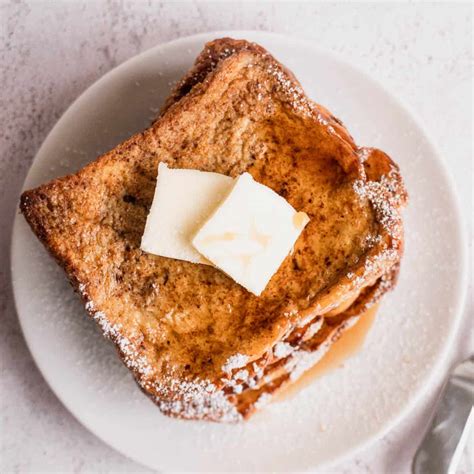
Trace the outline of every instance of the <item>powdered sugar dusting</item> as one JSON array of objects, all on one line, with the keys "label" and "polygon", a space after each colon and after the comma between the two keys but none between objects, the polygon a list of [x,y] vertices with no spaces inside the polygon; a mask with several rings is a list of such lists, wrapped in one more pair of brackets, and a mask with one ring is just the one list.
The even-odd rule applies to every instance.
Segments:
[{"label": "powdered sugar dusting", "polygon": [[371,297],[364,305],[361,311],[365,311],[369,309],[378,302],[380,301],[381,297],[393,288],[394,284],[394,279],[393,275],[391,271],[383,274],[379,280],[376,288]]},{"label": "powdered sugar dusting", "polygon": [[353,189],[360,198],[365,199],[369,199],[376,213],[378,219],[380,223],[390,236],[396,240],[401,240],[403,233],[402,223],[399,210],[403,203],[404,197],[400,191],[400,176],[395,170],[391,170],[388,174],[382,176],[379,181],[370,181],[358,180],[354,182]]},{"label": "powdered sugar dusting", "polygon": [[366,285],[369,279],[377,276],[383,274],[384,270],[391,267],[399,261],[400,256],[398,251],[394,249],[388,248],[373,256],[368,257],[366,260],[361,274],[357,274],[353,272],[348,272],[346,275],[351,281],[353,289],[361,288]]},{"label": "powdered sugar dusting", "polygon": [[357,155],[358,153],[359,160],[362,162],[360,163],[364,163],[370,155],[372,149],[364,147],[359,149]]},{"label": "powdered sugar dusting", "polygon": [[255,378],[256,376],[258,379],[262,377],[264,372],[263,368],[258,365],[257,363],[253,363],[252,366],[253,370],[255,374]]},{"label": "powdered sugar dusting", "polygon": [[253,377],[248,370],[244,369],[239,371],[230,378],[222,378],[221,380],[224,384],[224,386],[231,389],[234,394],[241,394],[246,387],[251,389],[255,388],[257,385],[260,377],[256,373]]},{"label": "powdered sugar dusting", "polygon": [[305,372],[315,365],[329,349],[335,340],[343,331],[349,329],[355,325],[359,318],[360,317],[354,317],[347,320],[343,323],[314,351],[299,350],[294,351],[286,363],[285,368],[290,374],[290,378],[293,382],[300,377]]},{"label": "powdered sugar dusting", "polygon": [[[240,394],[247,388],[253,389],[258,386],[264,374],[264,369],[254,362],[246,368],[238,370],[229,378],[222,378],[221,380],[224,384],[224,386],[231,389],[234,394]],[[243,357],[238,360],[231,361],[231,367],[233,362],[238,365],[243,364],[241,367],[245,366]],[[232,371],[228,371],[227,374],[230,375]],[[248,360],[248,357],[244,357]]]},{"label": "powdered sugar dusting", "polygon": [[152,369],[146,357],[138,352],[134,344],[126,337],[121,332],[122,326],[119,324],[112,324],[106,316],[104,312],[96,310],[95,304],[89,297],[84,284],[79,284],[78,290],[86,301],[85,306],[86,310],[90,313],[101,329],[105,337],[112,340],[117,346],[122,354],[125,365],[130,369],[142,376],[148,376],[152,373]]},{"label": "powdered sugar dusting", "polygon": [[121,324],[110,324],[104,313],[98,311],[92,316],[101,328],[105,336],[113,340],[121,351],[125,363],[127,367],[143,376],[147,376],[152,373],[152,369],[148,362],[147,358],[143,355],[139,354],[134,344],[127,338],[121,334]]},{"label": "powdered sugar dusting", "polygon": [[249,374],[248,370],[244,369],[237,371],[233,378],[236,380],[248,380]]},{"label": "powdered sugar dusting", "polygon": [[286,357],[291,354],[294,350],[294,347],[289,344],[290,343],[283,342],[279,342],[274,346],[273,351],[273,355],[278,359]]},{"label": "powdered sugar dusting", "polygon": [[177,416],[188,419],[204,419],[228,422],[239,422],[242,418],[235,406],[230,403],[223,391],[216,388],[216,386],[208,381],[199,379],[191,381],[176,379],[170,377],[166,379],[164,383],[144,383],[143,387],[148,390],[151,390],[159,395],[154,397],[156,403],[165,414]]},{"label": "powdered sugar dusting", "polygon": [[222,371],[229,374],[233,371],[232,370],[244,367],[247,363],[249,358],[246,355],[238,353],[229,357],[225,364],[222,367]]},{"label": "powdered sugar dusting", "polygon": [[309,339],[313,337],[321,328],[323,324],[324,321],[322,317],[317,317],[319,318],[316,318],[315,322],[310,325],[306,331],[305,335],[305,339]]},{"label": "powdered sugar dusting", "polygon": [[337,135],[336,131],[326,118],[321,114],[316,105],[307,98],[301,86],[290,79],[290,78],[279,65],[273,62],[267,67],[267,72],[275,78],[280,87],[280,89],[287,97],[293,109],[303,114],[314,118],[330,132]]}]

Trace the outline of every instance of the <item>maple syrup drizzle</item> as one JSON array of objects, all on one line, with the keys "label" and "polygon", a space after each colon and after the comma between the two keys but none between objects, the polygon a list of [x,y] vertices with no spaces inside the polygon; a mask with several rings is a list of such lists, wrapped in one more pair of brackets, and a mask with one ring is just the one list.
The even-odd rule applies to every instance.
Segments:
[{"label": "maple syrup drizzle", "polygon": [[282,390],[282,392],[275,397],[275,401],[281,401],[293,397],[303,388],[308,386],[317,378],[336,368],[343,366],[344,361],[351,357],[361,349],[365,341],[367,335],[375,320],[378,304],[368,309],[365,313],[362,314],[357,322],[354,326],[343,333],[339,340],[336,341],[318,363],[313,367],[307,371],[297,380]]}]

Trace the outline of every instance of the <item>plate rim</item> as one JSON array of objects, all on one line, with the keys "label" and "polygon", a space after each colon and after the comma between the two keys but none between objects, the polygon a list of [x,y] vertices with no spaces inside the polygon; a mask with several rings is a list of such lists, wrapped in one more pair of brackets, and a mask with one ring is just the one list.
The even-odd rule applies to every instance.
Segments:
[{"label": "plate rim", "polygon": [[[457,226],[456,246],[460,253],[461,265],[457,275],[459,288],[449,333],[424,382],[400,411],[390,419],[377,431],[360,443],[354,445],[345,452],[323,462],[312,466],[319,469],[345,461],[356,453],[364,450],[384,436],[409,415],[432,386],[440,368],[446,364],[451,346],[458,335],[461,323],[463,319],[468,286],[467,259],[467,228],[462,215],[460,202],[454,179],[438,149],[436,142],[426,128],[418,113],[403,99],[399,97],[377,79],[369,75],[365,70],[345,59],[338,53],[321,47],[311,39],[302,37],[295,37],[285,34],[262,30],[218,30],[198,33],[159,43],[127,59],[104,74],[80,93],[67,108],[51,129],[35,154],[24,180],[21,193],[25,189],[35,162],[49,141],[54,138],[59,123],[73,113],[82,102],[86,101],[94,89],[114,75],[153,52],[189,42],[204,42],[215,38],[227,36],[234,37],[252,36],[251,41],[259,41],[256,37],[281,40],[286,39],[289,43],[309,47],[313,50],[357,72],[365,81],[381,90],[388,99],[410,117],[421,133],[432,158],[438,164],[446,183],[449,196],[453,203],[455,218]],[[132,454],[125,452],[96,431],[92,423],[80,417],[73,408],[73,404],[63,397],[32,349],[19,308],[15,274],[15,236],[19,231],[20,213],[16,212],[12,227],[10,245],[10,272],[15,308],[25,342],[37,368],[53,393],[77,421],[95,436],[121,454],[143,466],[155,468]]]}]

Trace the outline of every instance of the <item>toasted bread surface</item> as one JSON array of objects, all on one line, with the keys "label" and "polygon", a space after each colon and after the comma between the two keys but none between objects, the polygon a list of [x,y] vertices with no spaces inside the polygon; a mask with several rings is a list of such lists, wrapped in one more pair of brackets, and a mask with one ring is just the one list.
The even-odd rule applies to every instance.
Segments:
[{"label": "toasted bread surface", "polygon": [[[403,232],[400,210],[407,198],[397,166],[380,150],[357,147],[343,125],[326,110],[307,99],[295,78],[259,45],[224,38],[207,45],[189,74],[180,83],[165,106],[164,112],[149,129],[132,137],[75,174],[58,179],[22,194],[21,209],[33,230],[63,268],[84,299],[88,311],[117,345],[120,354],[142,387],[166,413],[183,417],[222,420],[239,418],[237,397],[226,390],[225,373],[230,361],[242,354],[246,364],[262,360],[272,347],[312,321],[378,283],[399,262],[403,247]],[[176,168],[192,168],[236,176],[245,171],[286,198],[295,209],[306,212],[311,219],[293,249],[260,297],[255,297],[215,268],[146,254],[138,248],[153,195],[159,161]]]}]

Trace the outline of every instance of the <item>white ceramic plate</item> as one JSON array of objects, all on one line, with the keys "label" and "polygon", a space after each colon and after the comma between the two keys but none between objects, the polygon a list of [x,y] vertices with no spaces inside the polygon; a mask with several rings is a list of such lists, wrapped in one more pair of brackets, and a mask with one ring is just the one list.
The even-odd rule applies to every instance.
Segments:
[{"label": "white ceramic plate", "polygon": [[379,147],[388,152],[401,167],[412,200],[406,212],[406,252],[397,289],[385,299],[364,348],[341,368],[316,381],[292,399],[273,404],[245,424],[231,425],[181,421],[165,417],[138,389],[128,372],[116,357],[114,348],[102,339],[58,268],[48,256],[19,215],[15,221],[12,244],[12,272],[18,313],[27,342],[39,368],[55,393],[75,416],[96,435],[125,455],[158,470],[232,470],[281,471],[310,469],[334,461],[382,435],[401,418],[428,387],[433,374],[446,355],[460,317],[465,285],[464,250],[459,214],[452,187],[438,155],[419,125],[399,102],[379,85],[356,69],[307,42],[262,32],[221,32],[190,37],[155,47],[121,65],[88,89],[67,111],[49,135],[37,155],[26,180],[25,188],[30,188],[57,176],[76,170],[133,133],[147,127],[169,92],[172,83],[187,70],[207,40],[226,35],[258,41],[294,72],[312,98],[326,106],[347,124],[357,143]]}]

